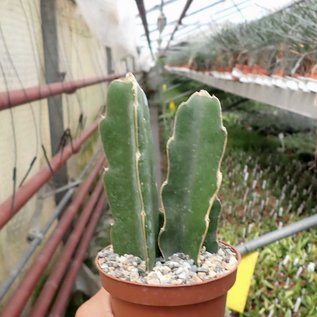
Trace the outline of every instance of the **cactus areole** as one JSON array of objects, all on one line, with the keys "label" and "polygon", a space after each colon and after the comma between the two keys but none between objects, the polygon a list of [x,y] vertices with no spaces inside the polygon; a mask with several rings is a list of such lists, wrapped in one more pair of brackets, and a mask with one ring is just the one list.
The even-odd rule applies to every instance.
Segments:
[{"label": "cactus areole", "polygon": [[[133,254],[145,260],[149,271],[153,266],[157,256],[167,257],[177,252],[184,252],[197,262],[200,249],[204,244],[209,252],[216,252],[218,248],[216,237],[217,221],[221,206],[217,197],[222,177],[220,167],[226,144],[227,133],[222,123],[221,105],[218,99],[204,90],[194,93],[188,100],[179,106],[176,114],[173,134],[167,143],[168,175],[159,192],[157,188],[155,176],[155,164],[152,135],[149,114],[148,103],[145,95],[132,74],[128,74],[125,78],[113,81],[108,88],[107,111],[100,124],[100,132],[108,162],[108,167],[105,171],[104,182],[114,221],[111,234],[111,240],[115,252],[119,254]],[[162,228],[159,228],[159,213],[163,213],[164,222]],[[159,211],[159,195],[161,199]]]}]

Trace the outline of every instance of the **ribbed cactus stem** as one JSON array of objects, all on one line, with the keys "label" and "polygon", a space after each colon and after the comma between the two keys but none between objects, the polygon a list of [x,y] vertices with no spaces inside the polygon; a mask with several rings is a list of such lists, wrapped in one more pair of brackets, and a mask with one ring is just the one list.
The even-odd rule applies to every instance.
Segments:
[{"label": "ribbed cactus stem", "polygon": [[158,228],[158,197],[155,178],[154,165],[154,151],[147,98],[132,74],[128,74],[125,78],[113,81],[108,88],[107,107],[106,117],[100,122],[100,132],[108,162],[108,167],[104,176],[105,187],[114,221],[111,233],[111,240],[115,252],[119,254],[132,254],[140,257],[146,261],[149,270],[154,264],[156,256]]},{"label": "ribbed cactus stem", "polygon": [[220,167],[226,144],[226,130],[222,123],[221,107],[218,99],[205,91],[201,91],[192,95],[187,102],[180,104],[176,115],[173,134],[167,145],[168,167],[168,177],[161,190],[162,203],[165,216],[164,223],[159,236],[159,246],[165,258],[176,252],[182,252],[189,255],[196,261],[207,234],[210,220],[210,214],[218,193],[222,177]]}]

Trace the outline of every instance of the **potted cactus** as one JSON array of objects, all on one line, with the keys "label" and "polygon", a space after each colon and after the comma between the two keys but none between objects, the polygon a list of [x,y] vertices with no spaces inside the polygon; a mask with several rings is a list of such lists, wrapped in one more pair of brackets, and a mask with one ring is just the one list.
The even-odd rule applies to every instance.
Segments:
[{"label": "potted cactus", "polygon": [[222,124],[221,108],[218,99],[204,91],[196,92],[177,109],[173,134],[167,144],[168,166],[168,175],[159,192],[155,181],[153,145],[147,98],[132,74],[128,74],[125,78],[113,81],[108,88],[107,113],[100,123],[100,132],[108,162],[104,177],[105,188],[114,221],[111,234],[112,245],[99,252],[96,258],[96,263],[103,287],[111,294],[111,306],[116,317],[203,316],[219,317],[224,315],[227,290],[233,285],[240,256],[234,248],[222,242],[218,242],[216,237],[217,221],[221,206],[217,196],[222,178],[220,167],[226,144],[226,130]]}]

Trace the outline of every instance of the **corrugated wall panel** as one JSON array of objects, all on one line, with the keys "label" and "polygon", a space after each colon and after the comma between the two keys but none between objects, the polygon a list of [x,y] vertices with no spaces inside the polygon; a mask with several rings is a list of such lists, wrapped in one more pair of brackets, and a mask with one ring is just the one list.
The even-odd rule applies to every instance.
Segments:
[{"label": "corrugated wall panel", "polygon": [[[43,84],[44,73],[43,50],[39,10],[39,1],[29,0],[0,1],[1,20],[0,45],[1,66],[0,79],[0,91],[25,88]],[[0,201],[4,200],[13,193],[13,170],[16,166],[16,189],[28,171],[33,158],[37,157],[28,177],[32,176],[45,162],[41,148],[41,144],[45,145],[49,156],[50,154],[50,141],[47,105],[47,100],[43,100],[0,112]],[[54,205],[53,199],[48,197],[45,201],[36,196],[20,211],[0,233],[0,283],[9,273],[27,247],[27,234],[32,227],[42,226]],[[38,211],[37,217],[33,217],[37,209]],[[40,207],[45,203],[45,208]]]},{"label": "corrugated wall panel", "polygon": [[[0,91],[25,88],[45,84],[45,72],[42,31],[41,27],[40,0],[11,0],[9,1],[0,1]],[[13,184],[12,175],[15,166],[17,172],[16,187],[25,175],[33,158],[38,157],[27,178],[29,178],[46,164],[41,146],[43,144],[50,159],[51,157],[51,145],[47,101],[43,100],[0,112],[0,201],[3,201],[13,193]],[[57,0],[57,22],[59,61],[59,73],[65,73],[65,81],[75,79],[94,77],[107,74],[106,48],[98,42],[86,25],[84,21],[77,13],[75,3],[69,0]],[[0,284],[2,283],[27,247],[26,236],[31,229],[40,229],[47,220],[55,206],[54,197],[50,197],[43,200],[38,193],[26,205],[7,225],[0,233]],[[86,88],[69,95],[63,95],[64,126],[71,129],[73,138],[80,132],[78,121],[82,112],[86,128],[98,115],[101,107],[105,102],[107,83]],[[85,155],[77,154],[68,164],[68,172],[70,177],[75,177],[93,151],[90,145]],[[117,72],[126,70],[120,67],[122,56],[119,51],[113,51],[114,69]],[[40,192],[45,193],[54,187],[49,184]]]}]

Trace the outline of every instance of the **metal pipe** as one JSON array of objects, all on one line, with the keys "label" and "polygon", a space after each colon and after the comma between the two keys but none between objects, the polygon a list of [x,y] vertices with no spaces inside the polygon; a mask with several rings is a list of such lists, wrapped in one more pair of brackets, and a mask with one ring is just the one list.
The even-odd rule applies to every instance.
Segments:
[{"label": "metal pipe", "polygon": [[99,200],[96,209],[95,209],[90,222],[85,231],[84,235],[81,240],[80,244],[70,266],[69,267],[65,277],[59,291],[56,299],[49,315],[49,317],[60,317],[64,316],[64,312],[69,300],[73,287],[76,277],[83,261],[90,243],[99,219],[102,213],[103,208],[105,204],[106,200],[104,195],[102,195]]},{"label": "metal pipe", "polygon": [[173,39],[174,35],[177,31],[179,26],[182,22],[182,20],[186,15],[186,13],[193,1],[194,0],[187,0],[182,12],[177,22],[169,40],[165,49],[165,51],[167,51],[171,42]]},{"label": "metal pipe", "polygon": [[28,248],[24,254],[23,254],[18,263],[10,272],[7,278],[1,286],[0,293],[0,301],[4,297],[16,279],[23,269],[25,265],[33,254],[42,241],[45,235],[51,226],[56,220],[72,197],[73,193],[74,193],[75,189],[70,189],[64,196],[58,205],[55,209],[55,211],[53,215],[48,222],[42,232],[29,244]]},{"label": "metal pipe", "polygon": [[[30,243],[25,253],[20,257],[19,261],[11,271],[6,279],[2,284],[0,290],[0,300],[4,297],[22,270],[44,238],[51,227],[59,217],[72,197],[74,192],[75,192],[75,188],[70,188],[65,194],[60,202],[56,207],[52,213],[52,215],[43,228],[39,233]],[[93,163],[95,163],[97,155],[100,155],[100,149],[93,156],[93,158],[88,162],[78,178],[81,182],[82,180],[91,168]]]},{"label": "metal pipe", "polygon": [[102,180],[99,180],[88,202],[83,209],[79,218],[75,225],[74,229],[67,241],[59,258],[49,277],[41,291],[41,292],[29,316],[34,317],[38,317],[47,316],[47,312],[58,288],[72,258],[72,256],[77,246],[81,236],[85,230],[85,227],[100,196],[102,196],[103,190],[103,184]]},{"label": "metal pipe", "polygon": [[143,0],[136,0],[137,7],[139,12],[145,32],[146,37],[148,44],[152,57],[153,59],[154,57],[151,42],[149,32],[147,20],[146,16],[146,12]]},{"label": "metal pipe", "polygon": [[55,171],[59,169],[74,153],[78,152],[81,146],[97,129],[99,122],[99,118],[96,121],[92,123],[90,127],[83,131],[81,135],[71,143],[66,146],[59,152],[53,157],[50,163],[50,167],[46,166],[41,169],[32,177],[21,186],[16,192],[16,193],[0,204],[0,229],[17,213],[19,209],[23,207],[30,198],[53,176],[51,168]]},{"label": "metal pipe", "polygon": [[44,199],[52,195],[66,191],[75,187],[78,187],[82,182],[83,181],[79,179],[77,180],[76,180],[58,188],[55,190],[50,191],[45,193],[45,194],[40,195],[40,198],[43,199]]},{"label": "metal pipe", "polygon": [[124,76],[126,74],[115,74],[101,77],[86,79],[75,80],[64,82],[58,82],[50,84],[39,86],[27,88],[23,89],[0,92],[0,111],[5,109],[10,108],[27,103],[39,100],[64,93],[68,94],[73,93],[78,89],[104,82],[110,81],[117,78]]},{"label": "metal pipe", "polygon": [[197,10],[186,15],[186,17],[192,16],[198,14],[196,13],[200,13],[200,12],[215,6],[219,4],[224,2],[226,0],[220,0],[218,1],[217,1],[208,5]]},{"label": "metal pipe", "polygon": [[311,216],[294,223],[286,226],[282,228],[265,234],[255,239],[241,244],[236,247],[241,254],[246,254],[251,252],[257,249],[265,246],[282,239],[304,230],[317,226],[317,214],[312,216]]},{"label": "metal pipe", "polygon": [[7,303],[2,312],[2,317],[16,317],[20,315],[38,282],[49,263],[60,242],[70,226],[85,198],[85,197],[99,173],[104,163],[105,159],[103,155],[97,162],[94,168],[85,181],[81,184],[73,201],[68,207],[60,220],[58,225],[44,246],[31,267],[26,273],[19,285]]},{"label": "metal pipe", "polygon": [[[146,12],[149,13],[159,9],[161,6],[161,4],[157,4],[159,5],[156,5],[147,10]],[[164,7],[165,7],[170,4],[177,1],[179,0],[167,0],[167,1],[165,0],[164,3]],[[139,17],[140,14],[137,14],[136,17]]]}]

